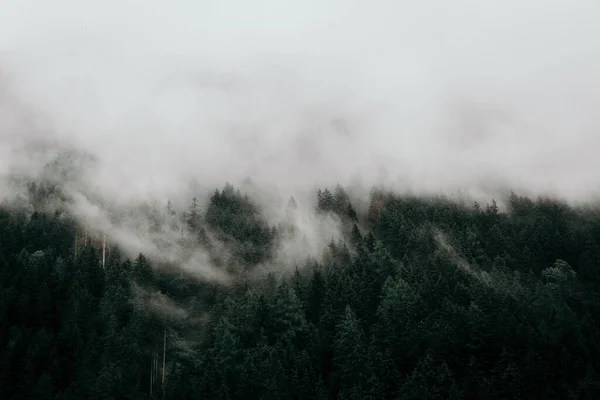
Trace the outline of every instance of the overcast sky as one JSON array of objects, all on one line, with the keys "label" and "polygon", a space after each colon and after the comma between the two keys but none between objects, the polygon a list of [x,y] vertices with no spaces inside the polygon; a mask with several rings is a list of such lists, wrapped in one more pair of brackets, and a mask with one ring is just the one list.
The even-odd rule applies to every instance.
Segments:
[{"label": "overcast sky", "polygon": [[584,200],[597,191],[600,174],[600,24],[600,2],[588,0],[457,0],[451,1],[243,0],[95,0],[2,0],[0,10],[0,174],[32,162],[15,149],[33,138],[50,138],[92,151],[101,161],[93,180],[107,193],[122,196],[173,191],[193,177],[209,185],[237,181],[249,175],[258,182],[274,185],[287,192],[316,184],[348,182],[360,174],[367,184],[383,179],[418,190],[476,186],[480,181],[508,183],[540,192],[554,191]]}]

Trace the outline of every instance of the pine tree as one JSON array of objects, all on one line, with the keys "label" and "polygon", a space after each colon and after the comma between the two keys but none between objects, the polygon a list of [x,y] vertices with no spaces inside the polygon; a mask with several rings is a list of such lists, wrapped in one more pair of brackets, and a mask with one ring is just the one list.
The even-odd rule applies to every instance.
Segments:
[{"label": "pine tree", "polygon": [[366,361],[366,352],[363,332],[359,321],[351,308],[348,305],[340,322],[337,327],[337,333],[334,342],[334,361],[336,366],[342,389],[340,395],[344,398],[360,398],[363,394],[363,389],[370,374],[368,372],[365,367]]}]

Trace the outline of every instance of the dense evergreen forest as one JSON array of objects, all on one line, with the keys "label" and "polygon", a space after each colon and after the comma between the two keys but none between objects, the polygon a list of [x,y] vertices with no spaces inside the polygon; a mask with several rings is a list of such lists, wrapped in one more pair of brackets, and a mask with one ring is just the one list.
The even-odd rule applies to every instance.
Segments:
[{"label": "dense evergreen forest", "polygon": [[[190,198],[188,210],[176,210],[168,203],[153,221],[155,228],[171,223],[185,225],[186,246],[207,248],[213,264],[235,278],[227,283],[200,280],[142,254],[129,258],[114,245],[103,267],[99,247],[91,243],[73,248],[80,226],[66,209],[43,207],[43,203],[60,197],[48,189],[31,187],[27,207],[6,203],[0,210],[0,398],[5,399],[445,399],[600,399],[600,213],[597,208],[572,206],[546,198],[531,199],[510,193],[501,212],[495,202],[484,205],[440,197],[401,196],[373,190],[369,208],[358,207],[340,186],[317,192],[315,216],[335,216],[342,223],[344,239],[323,242],[323,256],[285,267],[286,274],[278,273],[274,264],[269,274],[252,274],[273,259],[283,238],[297,228],[286,222],[271,227],[261,215],[261,208],[230,185],[215,191],[205,207]],[[293,215],[298,204],[291,198],[287,211]]]}]

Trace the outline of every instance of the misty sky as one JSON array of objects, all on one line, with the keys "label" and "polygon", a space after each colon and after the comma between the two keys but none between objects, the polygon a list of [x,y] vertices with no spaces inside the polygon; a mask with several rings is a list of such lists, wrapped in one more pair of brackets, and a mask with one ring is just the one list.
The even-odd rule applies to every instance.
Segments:
[{"label": "misty sky", "polygon": [[192,176],[209,185],[251,177],[257,181],[287,190],[317,184],[350,182],[360,174],[367,184],[383,179],[418,190],[469,187],[482,181],[506,183],[539,191],[556,191],[574,198],[587,198],[598,189],[600,106],[600,3],[590,0],[422,1],[263,0],[163,1],[3,0],[0,9],[0,175],[17,166],[36,164],[15,150],[34,138],[49,138],[94,152],[101,160],[92,180],[107,193],[124,195],[168,192],[186,184]]}]

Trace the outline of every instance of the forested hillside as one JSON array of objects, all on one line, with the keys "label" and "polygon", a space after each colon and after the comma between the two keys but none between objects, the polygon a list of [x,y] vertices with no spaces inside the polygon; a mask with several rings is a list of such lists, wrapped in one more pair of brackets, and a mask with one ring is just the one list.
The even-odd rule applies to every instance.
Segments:
[{"label": "forested hillside", "polygon": [[[344,240],[323,242],[323,256],[285,267],[274,263],[270,274],[258,273],[273,260],[284,237],[297,228],[290,222],[270,226],[250,199],[230,185],[215,191],[205,208],[190,198],[186,211],[163,205],[169,220],[157,218],[153,225],[183,223],[189,249],[200,247],[209,252],[211,264],[234,278],[227,282],[201,280],[182,272],[177,265],[160,265],[143,253],[129,260],[115,244],[103,269],[98,248],[90,244],[75,251],[74,244],[79,225],[66,209],[42,207],[45,201],[56,202],[57,194],[32,190],[27,208],[6,203],[0,211],[0,399],[463,399],[600,399],[600,213],[597,208],[575,207],[548,199],[506,196],[507,212],[500,212],[495,202],[482,205],[443,198],[420,198],[373,191],[367,210],[354,205],[341,187],[318,191],[316,217],[333,216],[341,221]],[[288,214],[296,212],[296,200],[290,199]],[[291,272],[278,274],[277,267]]]}]

